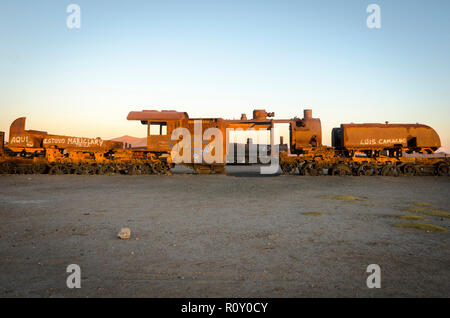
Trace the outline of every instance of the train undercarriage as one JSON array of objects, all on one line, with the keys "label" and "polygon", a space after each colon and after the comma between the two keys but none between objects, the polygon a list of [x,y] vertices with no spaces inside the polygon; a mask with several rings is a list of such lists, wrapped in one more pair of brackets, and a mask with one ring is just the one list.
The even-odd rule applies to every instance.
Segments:
[{"label": "train undercarriage", "polygon": [[[62,155],[57,149],[35,156],[19,153],[13,155],[3,155],[0,159],[0,174],[39,174],[62,175],[66,174],[83,175],[112,175],[116,174],[135,175],[147,175],[151,174],[164,175],[172,175],[171,169],[175,167],[169,156],[141,151],[123,150],[111,154],[105,153],[68,152]],[[290,155],[286,152],[281,153],[279,159],[281,172],[286,175],[319,176],[324,175],[345,176],[448,176],[450,171],[450,157],[396,157],[382,156],[376,157],[350,156],[343,156],[329,147],[312,155]],[[198,174],[225,174],[225,165],[183,164]],[[59,158],[55,158],[55,153],[59,154]]]},{"label": "train undercarriage", "polygon": [[156,153],[151,153],[143,151],[121,150],[110,152],[64,151],[61,149],[48,149],[31,153],[24,150],[17,153],[10,150],[5,152],[0,158],[0,174],[40,174],[61,175],[66,174],[89,175],[101,175],[124,174],[132,175],[155,174],[171,174],[170,169],[175,166],[167,161],[167,156]]},{"label": "train undercarriage", "polygon": [[346,176],[413,176],[428,176],[432,175],[439,176],[448,176],[450,169],[450,158],[446,157],[397,157],[383,156],[373,157],[357,156],[358,155],[346,157],[338,155],[332,155],[328,152],[328,156],[290,156],[285,153],[280,156],[280,166],[283,174],[292,175],[318,176],[323,175]]}]

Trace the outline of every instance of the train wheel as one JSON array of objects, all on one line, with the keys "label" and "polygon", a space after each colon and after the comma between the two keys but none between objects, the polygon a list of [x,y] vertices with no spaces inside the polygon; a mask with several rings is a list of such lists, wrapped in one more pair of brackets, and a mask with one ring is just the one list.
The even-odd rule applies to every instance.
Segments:
[{"label": "train wheel", "polygon": [[22,164],[21,166],[20,164],[16,166],[16,170],[15,173],[18,174],[26,174],[26,169]]},{"label": "train wheel", "polygon": [[299,175],[304,175],[304,171],[303,170],[305,169],[303,169],[306,165],[306,163],[304,162],[299,162],[298,161],[297,166],[299,173]]},{"label": "train wheel", "polygon": [[141,170],[142,174],[151,174],[151,170],[150,168],[147,164],[143,163],[142,165],[141,163]]},{"label": "train wheel", "polygon": [[47,172],[48,168],[49,167],[45,164],[33,164],[32,169],[33,173],[36,174],[43,174]]},{"label": "train wheel", "polygon": [[127,174],[128,172],[128,166],[126,164],[122,163],[118,163],[114,165],[115,169],[115,172],[121,174]]},{"label": "train wheel", "polygon": [[280,166],[283,173],[283,174],[287,175],[291,175],[295,174],[297,167],[294,163],[281,163]]},{"label": "train wheel", "polygon": [[94,175],[96,172],[96,167],[93,166],[88,164],[78,166],[75,170],[75,173],[79,175]]},{"label": "train wheel", "polygon": [[115,167],[112,165],[108,164],[104,164],[99,168],[99,172],[98,173],[102,175],[111,175],[115,173],[116,171]]},{"label": "train wheel", "polygon": [[[172,175],[171,167],[172,168],[167,162],[163,162],[163,173],[167,175]],[[211,171],[213,171],[213,167],[211,165]]]},{"label": "train wheel", "polygon": [[303,165],[301,171],[302,169],[301,174],[307,176],[315,176],[322,175],[323,173],[323,169],[316,163],[308,163]]},{"label": "train wheel", "polygon": [[65,166],[60,164],[56,164],[50,168],[49,173],[51,175],[61,175],[69,173]]},{"label": "train wheel", "polygon": [[344,164],[336,164],[331,170],[331,174],[334,176],[345,176],[352,175],[352,171],[351,168]]},{"label": "train wheel", "polygon": [[387,165],[382,168],[381,173],[382,176],[398,176],[398,171],[395,166],[389,165]]},{"label": "train wheel", "polygon": [[15,173],[15,164],[10,162],[4,162],[0,164],[0,174],[11,174]]},{"label": "train wheel", "polygon": [[308,168],[310,164],[311,163],[305,162],[299,166],[299,173],[300,175],[309,176],[310,174],[310,172]]},{"label": "train wheel", "polygon": [[85,170],[83,165],[78,165],[80,166],[75,167],[75,169],[74,173],[78,175],[82,175],[85,174]]},{"label": "train wheel", "polygon": [[71,166],[67,166],[68,172],[68,174],[76,174],[76,172],[77,166],[69,165]]},{"label": "train wheel", "polygon": [[[152,163],[152,172],[155,174],[161,174],[172,175],[172,172],[169,170],[171,169],[169,165],[165,162],[159,160]],[[210,174],[212,170],[211,167],[203,165],[195,165],[194,164],[193,169],[196,173],[205,174]]]},{"label": "train wheel", "polygon": [[446,164],[446,163],[442,163],[438,165],[436,169],[436,174],[439,176],[448,176],[449,174],[449,165]]},{"label": "train wheel", "polygon": [[126,170],[128,175],[136,175],[141,174],[139,168],[134,164],[130,164],[127,168]]},{"label": "train wheel", "polygon": [[144,165],[147,167],[146,174],[153,174],[153,170],[151,164],[148,163]]},{"label": "train wheel", "polygon": [[98,166],[94,165],[88,165],[88,169],[87,167],[88,173],[86,174],[93,175],[98,174],[99,168]]},{"label": "train wheel", "polygon": [[155,174],[163,174],[164,172],[164,167],[162,162],[160,161],[154,161],[152,165],[152,172]]},{"label": "train wheel", "polygon": [[18,165],[16,169],[16,173],[19,174],[33,174],[32,165],[26,164],[24,165]]},{"label": "train wheel", "polygon": [[308,166],[307,174],[311,176],[318,176],[319,174],[319,169],[313,166],[309,167]]},{"label": "train wheel", "polygon": [[357,175],[362,176],[372,176],[376,173],[376,169],[372,166],[371,165],[366,163],[367,164],[363,164],[358,168],[357,173]]},{"label": "train wheel", "polygon": [[405,176],[414,176],[416,173],[416,169],[414,165],[410,164],[406,164],[406,165],[402,167],[402,174]]},{"label": "train wheel", "polygon": [[104,165],[100,165],[97,169],[97,174],[102,175],[104,175],[105,174],[103,169],[104,167]]},{"label": "train wheel", "polygon": [[148,174],[149,172],[148,166],[145,164],[133,164],[129,166],[128,170],[128,174],[131,175],[139,175]]}]

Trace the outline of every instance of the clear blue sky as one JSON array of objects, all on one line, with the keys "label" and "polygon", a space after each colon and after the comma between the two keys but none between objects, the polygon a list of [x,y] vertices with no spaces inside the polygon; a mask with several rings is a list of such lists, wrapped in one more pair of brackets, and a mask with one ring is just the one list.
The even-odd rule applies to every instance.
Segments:
[{"label": "clear blue sky", "polygon": [[[347,122],[405,122],[429,124],[437,130],[447,151],[450,151],[450,1],[399,0],[381,1],[344,0],[340,1],[265,1],[261,0],[221,1],[168,0],[164,1],[28,0],[1,0],[0,5],[0,130],[8,131],[10,123],[17,117],[27,116],[29,129],[47,130],[52,133],[106,138],[124,135],[145,136],[145,129],[139,123],[125,121],[129,110],[154,109],[174,109],[188,112],[191,117],[211,117],[238,118],[243,111],[249,115],[254,108],[265,108],[276,113],[277,118],[301,117],[303,108],[312,108],[314,116],[321,118],[325,143],[329,144],[331,128]],[[366,7],[373,2],[381,6],[382,29],[369,29],[366,25]],[[81,30],[66,28],[66,8],[71,2],[81,6]]]}]

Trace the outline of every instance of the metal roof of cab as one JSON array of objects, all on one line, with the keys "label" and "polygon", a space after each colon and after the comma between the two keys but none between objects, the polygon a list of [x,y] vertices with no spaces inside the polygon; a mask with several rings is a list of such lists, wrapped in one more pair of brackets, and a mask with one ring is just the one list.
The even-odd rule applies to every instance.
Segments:
[{"label": "metal roof of cab", "polygon": [[128,114],[127,119],[128,120],[138,120],[142,121],[155,120],[177,120],[188,119],[189,117],[187,113],[185,112],[179,112],[172,110],[165,110],[161,111],[151,110],[145,110],[141,111],[132,111]]}]

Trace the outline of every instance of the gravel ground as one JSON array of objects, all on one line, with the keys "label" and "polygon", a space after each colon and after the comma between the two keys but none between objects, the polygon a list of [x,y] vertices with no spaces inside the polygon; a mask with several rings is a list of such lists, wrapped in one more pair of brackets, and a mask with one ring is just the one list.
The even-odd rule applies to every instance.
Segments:
[{"label": "gravel ground", "polygon": [[[443,211],[450,211],[450,177],[314,177],[286,176],[264,177],[252,173],[253,169],[235,167],[228,169],[230,175],[193,175],[178,173],[172,176],[0,176],[0,296],[5,297],[336,297],[413,297],[450,297],[450,273],[449,232],[432,232],[416,229],[393,227],[399,223],[427,223],[450,229],[450,218],[399,211],[412,206],[412,200],[427,203]],[[70,264],[81,265],[81,289],[66,288],[66,267]],[[369,289],[366,285],[368,264],[378,264],[381,268],[381,289]],[[130,227],[132,235],[130,240],[119,240],[116,235],[122,227]],[[422,215],[426,221],[399,220],[395,215]],[[336,195],[354,196],[360,200],[337,200]],[[308,212],[318,212],[323,215],[307,215]]]}]

